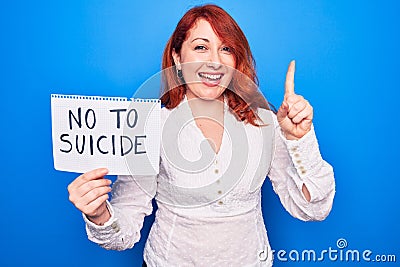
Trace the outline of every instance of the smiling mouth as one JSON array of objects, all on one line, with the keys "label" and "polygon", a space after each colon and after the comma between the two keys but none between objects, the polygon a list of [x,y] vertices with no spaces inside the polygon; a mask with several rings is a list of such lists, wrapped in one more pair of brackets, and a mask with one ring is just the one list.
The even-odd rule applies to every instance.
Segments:
[{"label": "smiling mouth", "polygon": [[206,79],[210,81],[217,81],[221,80],[221,79],[223,76],[223,74],[219,73],[215,74],[209,73],[200,72],[198,75],[202,78]]}]

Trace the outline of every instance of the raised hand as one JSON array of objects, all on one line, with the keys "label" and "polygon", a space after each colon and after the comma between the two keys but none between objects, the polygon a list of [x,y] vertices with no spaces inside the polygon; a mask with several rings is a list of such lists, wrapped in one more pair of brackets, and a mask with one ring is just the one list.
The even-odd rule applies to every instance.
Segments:
[{"label": "raised hand", "polygon": [[100,225],[107,221],[111,216],[106,205],[106,201],[108,198],[108,194],[111,190],[110,186],[111,182],[110,180],[104,178],[108,171],[107,169],[102,168],[90,171],[83,174],[78,177],[68,185],[69,196],[69,200],[82,212],[93,222]]},{"label": "raised hand", "polygon": [[284,134],[287,139],[291,140],[295,140],[299,139],[305,135],[311,128],[313,116],[313,109],[309,102],[300,95],[295,94],[294,89],[295,60],[292,60],[289,65],[286,77],[285,86],[285,92],[284,99],[277,113],[277,119]]}]

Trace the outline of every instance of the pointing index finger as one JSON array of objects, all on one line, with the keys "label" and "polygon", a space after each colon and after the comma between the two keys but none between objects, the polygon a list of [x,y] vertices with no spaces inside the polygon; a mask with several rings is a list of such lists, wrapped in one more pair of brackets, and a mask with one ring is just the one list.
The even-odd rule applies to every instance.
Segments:
[{"label": "pointing index finger", "polygon": [[295,65],[295,60],[292,60],[289,65],[288,70],[286,75],[285,88],[285,98],[290,95],[291,95],[295,94],[294,89],[294,83]]}]

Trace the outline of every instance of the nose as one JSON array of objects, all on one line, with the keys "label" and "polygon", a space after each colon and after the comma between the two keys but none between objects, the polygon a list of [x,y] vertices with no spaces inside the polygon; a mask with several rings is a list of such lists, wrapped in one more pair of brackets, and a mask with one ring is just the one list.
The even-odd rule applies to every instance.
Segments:
[{"label": "nose", "polygon": [[207,67],[209,67],[215,70],[217,70],[222,67],[222,65],[220,55],[218,50],[214,49],[213,48],[210,52],[209,62],[207,62]]}]

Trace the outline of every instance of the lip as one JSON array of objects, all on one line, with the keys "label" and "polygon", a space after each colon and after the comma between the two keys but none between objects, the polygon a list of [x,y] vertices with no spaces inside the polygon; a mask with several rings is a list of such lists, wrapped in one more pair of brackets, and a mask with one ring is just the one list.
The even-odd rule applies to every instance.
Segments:
[{"label": "lip", "polygon": [[199,71],[198,76],[202,82],[204,84],[209,87],[214,87],[219,85],[224,75],[224,73],[217,72],[219,73],[213,72],[200,72]]}]

